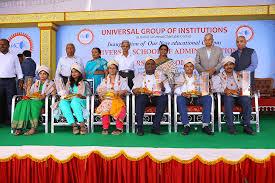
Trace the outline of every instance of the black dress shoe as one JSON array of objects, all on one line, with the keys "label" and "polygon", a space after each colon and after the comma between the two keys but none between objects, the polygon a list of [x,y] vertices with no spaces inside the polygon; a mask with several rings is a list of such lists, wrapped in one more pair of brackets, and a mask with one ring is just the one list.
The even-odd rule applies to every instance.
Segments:
[{"label": "black dress shoe", "polygon": [[243,131],[248,134],[250,135],[254,135],[254,132],[251,126],[249,125],[244,125]]},{"label": "black dress shoe", "polygon": [[208,126],[206,126],[202,128],[202,131],[208,135],[214,135],[214,134],[210,129]]},{"label": "black dress shoe", "polygon": [[188,135],[190,131],[190,126],[184,126],[184,128],[181,134],[184,135]]},{"label": "black dress shoe", "polygon": [[228,132],[231,134],[235,135],[237,132],[235,126],[234,125],[232,126],[228,126]]},{"label": "black dress shoe", "polygon": [[141,127],[137,129],[137,135],[139,136],[143,136],[144,135],[144,131],[142,127]]},{"label": "black dress shoe", "polygon": [[155,129],[153,128],[151,132],[152,133],[159,135],[163,135],[163,133],[159,130],[161,129]]}]

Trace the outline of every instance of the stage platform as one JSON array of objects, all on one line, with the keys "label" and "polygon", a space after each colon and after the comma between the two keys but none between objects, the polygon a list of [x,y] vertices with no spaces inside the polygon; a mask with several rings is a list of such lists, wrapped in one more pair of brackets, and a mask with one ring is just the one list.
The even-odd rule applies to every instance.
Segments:
[{"label": "stage platform", "polygon": [[[164,135],[160,136],[150,133],[151,127],[146,125],[145,130],[145,135],[140,137],[132,133],[124,133],[118,136],[108,135],[105,136],[101,134],[101,125],[95,129],[95,133],[90,133],[86,135],[73,135],[71,127],[57,127],[54,134],[44,134],[42,126],[39,133],[31,136],[15,136],[11,134],[9,126],[1,126],[0,131],[0,182],[19,182],[29,182],[31,181],[22,174],[30,174],[34,177],[41,177],[41,172],[44,172],[42,178],[37,178],[36,182],[212,182],[262,182],[275,183],[275,115],[260,115],[260,132],[252,136],[246,134],[242,131],[242,127],[237,125],[237,135],[232,135],[228,134],[226,126],[223,127],[223,131],[219,133],[216,128],[215,136],[209,136],[201,132],[201,126],[196,131],[193,127],[189,136],[184,136],[180,134],[182,126],[179,129],[179,133],[167,133],[167,127],[162,127]],[[77,178],[81,174],[85,174],[86,178]],[[19,178],[9,177],[16,174]],[[112,175],[113,179],[105,178]],[[80,168],[84,173],[79,172]],[[110,133],[114,128],[112,126]]]},{"label": "stage platform", "polygon": [[[6,139],[0,141],[0,146],[22,146],[26,145],[57,146],[98,146],[121,147],[145,147],[168,148],[230,148],[253,149],[275,149],[275,115],[269,114],[271,115],[260,115],[260,133],[255,133],[254,137],[244,133],[242,126],[236,124],[237,131],[237,135],[231,135],[227,132],[227,128],[223,124],[223,129],[221,133],[219,133],[217,128],[215,128],[215,136],[209,136],[201,132],[201,125],[198,125],[197,132],[193,127],[191,130],[190,135],[186,136],[181,135],[182,126],[179,126],[178,132],[174,133],[172,128],[172,133],[168,133],[167,126],[163,126],[162,129],[165,135],[160,136],[150,133],[151,126],[145,126],[145,136],[138,136],[133,133],[124,133],[118,136],[110,135],[101,135],[102,126],[96,126],[95,133],[89,133],[86,135],[72,135],[72,127],[64,127],[60,126],[55,128],[55,133],[51,134],[52,133],[45,134],[43,126],[39,128],[39,133],[31,136],[15,136],[10,133],[10,127],[1,125],[0,130],[0,139]],[[114,126],[111,126],[110,131],[114,130]],[[256,125],[252,125],[254,130]]]}]

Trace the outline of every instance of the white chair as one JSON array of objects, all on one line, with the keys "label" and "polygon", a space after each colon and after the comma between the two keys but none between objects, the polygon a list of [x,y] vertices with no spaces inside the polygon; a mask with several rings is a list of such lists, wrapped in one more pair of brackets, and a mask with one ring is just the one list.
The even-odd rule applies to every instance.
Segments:
[{"label": "white chair", "polygon": [[[45,101],[45,105],[42,109],[41,111],[42,113],[39,119],[39,124],[43,124],[41,125],[45,126],[45,133],[48,133],[48,129],[49,113],[49,101],[51,97],[51,94],[50,96],[46,96]],[[21,95],[14,95],[12,99],[12,103],[11,116],[11,124],[12,122],[12,121],[14,113],[15,108],[17,103],[23,99],[23,96]],[[11,133],[13,133],[13,129],[11,129]]]},{"label": "white chair", "polygon": [[[251,119],[250,123],[252,124],[256,124],[256,131],[259,132],[260,132],[259,117],[259,108],[258,104],[259,92],[257,94],[255,91],[253,98],[255,99],[253,100],[252,101],[252,108]],[[223,106],[222,108],[221,94],[219,93],[217,94],[218,100],[218,126],[219,132],[221,132],[222,126],[222,124],[226,124],[226,121]],[[241,120],[242,120],[242,116],[241,114],[242,110],[241,106],[235,106],[235,104],[233,110],[234,120],[234,124],[240,124]]]},{"label": "white chair", "polygon": [[87,83],[88,82],[91,87],[92,94],[94,94],[95,93],[94,88],[95,88],[94,83],[94,79],[86,79]]},{"label": "white chair", "polygon": [[[202,124],[203,116],[202,117],[202,112],[203,106],[187,106],[187,111],[189,122],[190,125],[195,124]],[[182,125],[180,113],[178,112],[177,103],[177,95],[174,95],[174,132],[177,132],[178,126],[178,125]],[[211,117],[210,122],[212,130],[213,133],[214,131],[214,98],[212,93],[211,95],[212,100],[211,111]]]},{"label": "white chair", "polygon": [[[53,113],[53,109],[51,109],[51,133],[54,133],[54,130],[55,126],[69,126],[69,125],[66,121],[66,120],[62,113],[59,120],[57,120],[55,119]],[[86,96],[86,108],[90,113],[90,96]],[[60,98],[60,96],[58,95],[53,95],[52,98],[52,104],[53,104],[59,100]],[[90,117],[88,117],[88,119],[84,122],[88,128],[88,132],[90,132]],[[78,121],[77,123],[79,124]]]},{"label": "white chair", "polygon": [[[172,123],[171,114],[171,94],[168,94],[168,101],[167,110],[164,112],[163,117],[160,123],[160,125],[167,125],[169,133],[171,133],[171,127]],[[155,112],[153,111],[148,111],[148,107],[146,107],[145,110],[143,121],[143,125],[152,125],[154,120]],[[136,119],[135,104],[135,96],[136,95],[132,94],[132,133],[135,133],[135,125],[137,125]],[[153,107],[155,111],[155,109],[157,107]],[[151,110],[151,107],[150,108]]]},{"label": "white chair", "polygon": [[[90,119],[91,123],[91,131],[93,134],[95,125],[102,125],[102,120],[101,115],[96,113],[95,111],[97,106],[95,101],[98,96],[99,95],[93,94],[91,97],[91,115]],[[123,123],[126,127],[126,133],[129,133],[129,94],[127,94],[125,98],[126,112],[126,119]],[[110,125],[115,125],[116,123],[115,121],[111,116]]]}]

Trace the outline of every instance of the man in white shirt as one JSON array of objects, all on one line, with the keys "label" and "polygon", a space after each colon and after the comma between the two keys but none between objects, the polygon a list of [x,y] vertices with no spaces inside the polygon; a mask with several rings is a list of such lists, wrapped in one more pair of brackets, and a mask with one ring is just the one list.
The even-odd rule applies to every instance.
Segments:
[{"label": "man in white shirt", "polygon": [[196,62],[195,66],[197,71],[200,73],[203,72],[208,72],[210,76],[211,76],[218,73],[222,66],[221,62],[223,57],[223,52],[221,48],[213,45],[214,40],[212,34],[209,33],[205,35],[204,38],[205,47],[200,48],[197,50],[196,59],[195,57]]},{"label": "man in white shirt", "polygon": [[227,121],[228,130],[230,134],[236,134],[237,132],[234,123],[233,124],[234,118],[233,111],[234,103],[236,103],[242,106],[243,112],[242,110],[242,115],[244,120],[242,123],[244,127],[244,132],[250,135],[254,135],[254,131],[250,125],[250,121],[252,109],[252,102],[250,97],[248,96],[241,96],[240,92],[242,80],[241,76],[237,74],[234,70],[235,64],[235,58],[229,56],[224,57],[222,62],[224,70],[224,71],[215,76],[211,79],[211,85],[212,89],[216,92],[222,93],[222,102],[224,106],[224,110]]},{"label": "man in white shirt", "polygon": [[74,44],[70,43],[69,42],[66,46],[66,52],[67,56],[64,56],[59,59],[58,65],[56,70],[55,79],[63,79],[64,84],[66,84],[68,80],[70,75],[71,75],[71,69],[70,69],[72,64],[76,63],[82,67],[84,70],[84,68],[81,57],[75,56],[75,48]]},{"label": "man in white shirt", "polygon": [[128,78],[128,84],[131,90],[133,86],[133,81],[132,81],[135,76],[136,75],[138,74],[137,61],[135,56],[129,53],[130,46],[130,42],[127,40],[123,40],[121,46],[123,52],[119,55],[116,56],[115,59],[119,64],[120,65],[119,70],[119,74],[124,78]]},{"label": "man in white shirt", "polygon": [[146,106],[156,106],[156,110],[155,119],[153,123],[152,129],[152,133],[159,135],[164,134],[160,130],[160,122],[163,116],[163,114],[167,105],[168,99],[167,95],[163,95],[166,93],[170,93],[171,91],[168,81],[161,71],[155,71],[156,67],[155,62],[153,57],[150,56],[145,59],[145,70],[146,72],[138,74],[133,80],[134,84],[132,92],[137,96],[136,104],[137,124],[138,129],[136,134],[140,136],[144,135],[143,126],[143,119]]},{"label": "man in white shirt", "polygon": [[199,75],[194,73],[194,69],[195,61],[193,58],[190,57],[184,60],[184,70],[185,72],[183,74],[176,78],[176,86],[175,93],[177,96],[177,105],[180,115],[181,115],[182,123],[184,126],[184,128],[182,132],[182,135],[188,135],[190,131],[190,127],[188,117],[187,111],[187,107],[185,106],[192,104],[197,106],[199,105],[203,105],[203,126],[202,131],[207,134],[210,135],[214,135],[214,134],[210,129],[208,126],[210,122],[210,116],[212,101],[211,96],[207,95],[203,96],[199,96],[201,92],[200,91],[200,77]]},{"label": "man in white shirt", "polygon": [[[6,124],[9,124],[12,117],[11,114],[11,108],[12,98],[16,93],[16,82],[15,78],[17,77],[19,80],[19,85],[21,89],[23,85],[23,76],[21,68],[20,63],[17,56],[16,55],[12,55],[9,51],[9,41],[5,39],[1,39],[0,42],[0,66],[1,64],[0,71],[0,98],[1,114],[0,119],[4,121],[5,121]],[[7,114],[8,111],[8,116],[2,116],[3,114]],[[7,105],[3,103],[6,101]]]}]

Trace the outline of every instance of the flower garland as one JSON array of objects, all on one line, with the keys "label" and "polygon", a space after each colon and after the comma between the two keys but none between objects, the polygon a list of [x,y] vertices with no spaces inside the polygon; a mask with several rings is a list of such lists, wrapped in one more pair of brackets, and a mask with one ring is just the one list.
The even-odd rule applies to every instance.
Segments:
[{"label": "flower garland", "polygon": [[[197,84],[196,86],[195,82],[197,78],[197,75],[196,74],[192,74],[194,75],[194,82],[192,84],[194,85],[195,89],[194,91],[190,91],[191,95],[193,93],[197,93]],[[185,76],[185,73],[183,73],[183,75],[185,82],[187,88],[187,80]],[[188,91],[187,92],[188,94]]]},{"label": "flower garland", "polygon": [[[115,82],[111,83],[111,79],[109,74],[110,84],[110,90],[114,90],[114,88]],[[120,86],[120,75],[117,76],[119,76],[118,81],[118,86]],[[105,81],[106,87],[107,85],[107,78],[106,76]]]},{"label": "flower garland", "polygon": [[[233,90],[235,95],[241,95],[240,90],[240,88],[238,86],[238,83],[240,83],[240,79],[238,73],[237,76],[237,85],[238,89],[237,87],[237,90]],[[227,78],[227,75],[225,75],[225,71],[222,72],[222,73],[224,81],[226,82]],[[235,76],[233,75],[232,75],[233,77]],[[233,86],[233,84],[230,85]],[[227,89],[227,86],[226,87]]]},{"label": "flower garland", "polygon": [[[144,79],[144,87],[148,89],[147,87],[147,83],[145,77],[146,77],[146,73],[145,72],[143,73]],[[150,91],[153,91],[153,87],[152,85],[152,90]],[[150,82],[150,80],[147,81]]]}]

